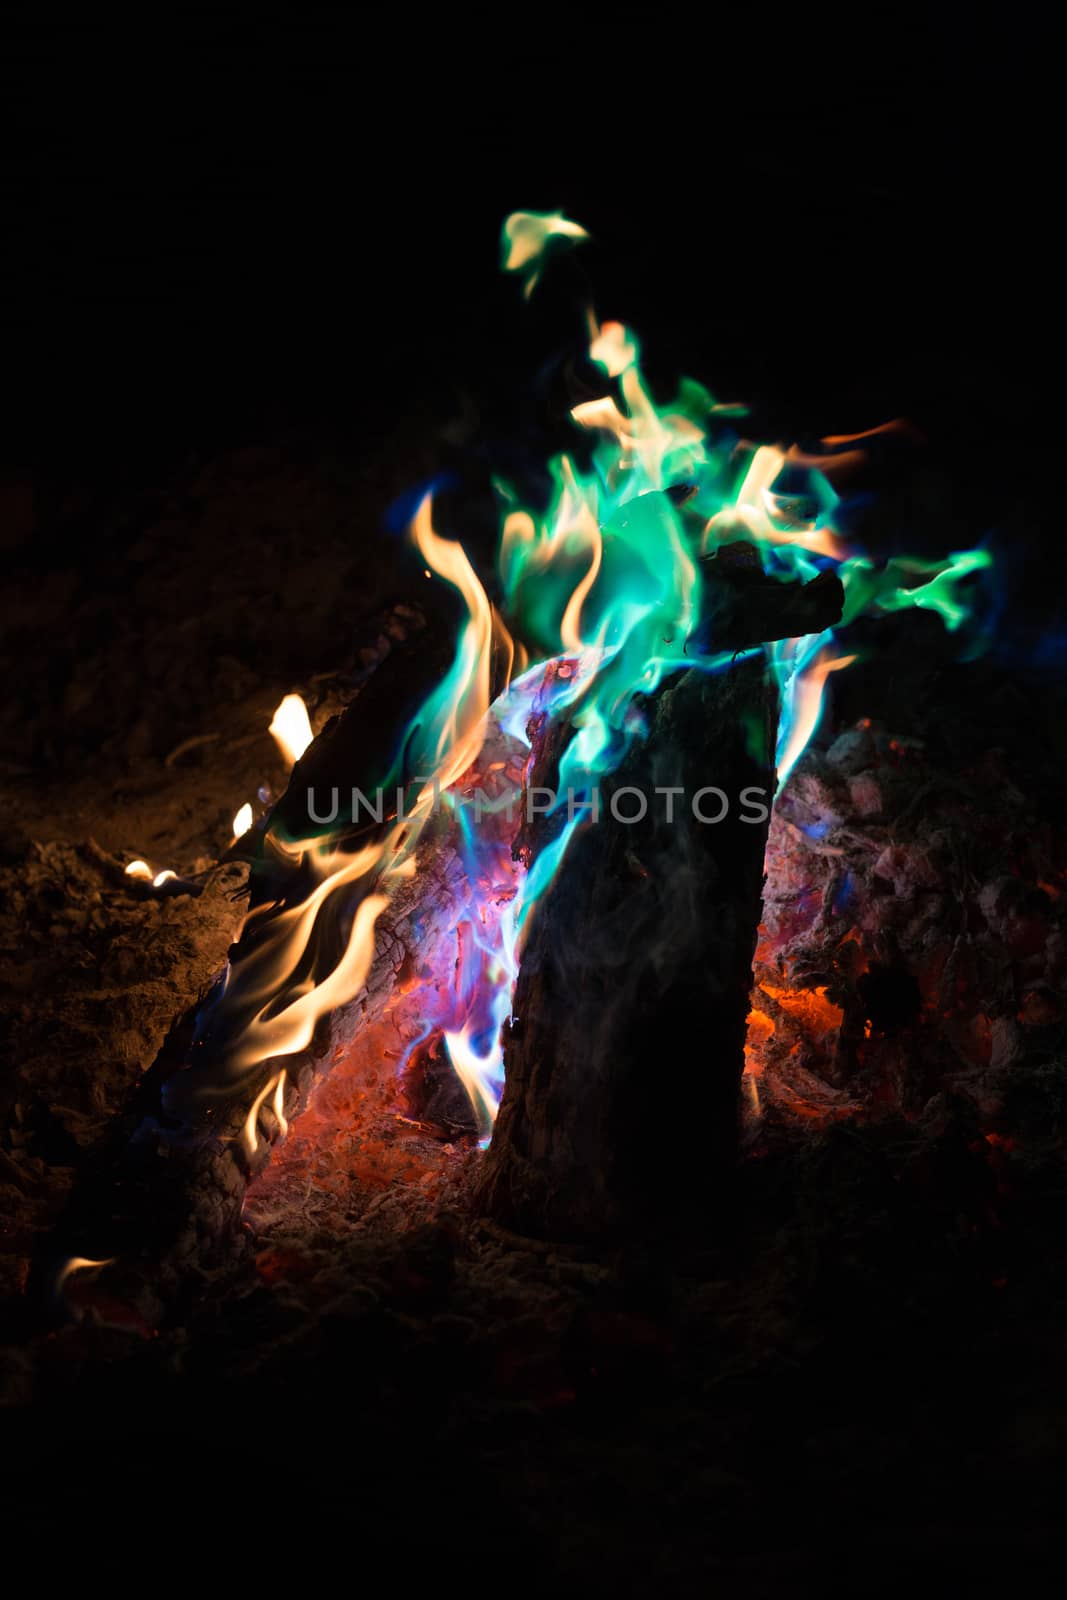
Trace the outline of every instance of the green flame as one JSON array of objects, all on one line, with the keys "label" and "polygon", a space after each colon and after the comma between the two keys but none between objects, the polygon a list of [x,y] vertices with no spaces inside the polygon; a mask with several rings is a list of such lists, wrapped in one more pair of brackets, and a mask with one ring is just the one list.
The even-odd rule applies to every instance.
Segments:
[{"label": "green flame", "polygon": [[[693,638],[702,603],[699,558],[740,537],[753,542],[769,579],[808,581],[827,566],[838,572],[846,592],[843,626],[858,618],[915,607],[934,611],[953,632],[971,615],[965,581],[992,563],[984,549],[959,552],[933,562],[898,556],[882,564],[846,544],[834,522],[840,502],[821,465],[832,471],[832,453],[816,462],[783,448],[741,440],[732,425],[747,414],[743,405],[719,403],[705,385],[685,378],[672,402],[658,406],[641,372],[639,342],[621,323],[600,323],[588,312],[588,355],[605,376],[602,396],[574,407],[573,422],[596,437],[587,471],[568,452],[549,463],[552,490],[546,513],[525,509],[508,483],[497,483],[503,511],[499,569],[510,620],[535,663],[582,652],[596,664],[559,693],[576,701],[577,737],[566,754],[573,776],[592,782],[614,767],[641,723],[633,714],[636,697],[652,691],[667,672],[694,666],[720,671],[729,662],[713,638],[698,649]],[[765,646],[783,696],[779,755],[799,756],[798,717],[815,727],[808,688],[827,677],[832,632]],[[503,232],[506,270],[523,272],[529,293],[554,239],[573,244],[589,236],[562,216],[519,212],[506,219]]]}]

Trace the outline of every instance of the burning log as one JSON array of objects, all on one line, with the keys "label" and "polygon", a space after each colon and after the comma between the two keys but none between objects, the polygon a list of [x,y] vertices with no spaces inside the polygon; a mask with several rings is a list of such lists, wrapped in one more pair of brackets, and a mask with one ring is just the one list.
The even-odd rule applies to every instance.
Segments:
[{"label": "burning log", "polygon": [[[524,950],[505,1049],[506,1089],[480,1183],[480,1202],[495,1218],[521,1230],[566,1237],[603,1235],[638,1226],[675,1228],[702,1215],[731,1166],[737,1148],[738,1102],[773,782],[778,695],[761,653],[717,674],[695,668],[667,680],[647,705],[648,730],[602,790],[600,821],[576,835],[537,912]],[[840,614],[841,586],[836,579],[792,586],[768,584],[746,546],[731,546],[707,564],[708,630],[741,648],[805,617],[814,632]],[[531,787],[555,788],[571,727],[544,729],[530,775]],[[532,863],[554,842],[552,826],[524,830],[515,847]]]},{"label": "burning log", "polygon": [[[506,1046],[507,1090],[479,1189],[484,1208],[514,1227],[561,1236],[601,1236],[643,1223],[667,1232],[700,1215],[732,1163],[778,731],[778,683],[794,699],[781,766],[788,772],[817,723],[823,681],[852,658],[829,656],[823,633],[845,613],[842,579],[825,571],[808,583],[813,560],[841,563],[851,587],[848,612],[932,605],[953,628],[965,613],[952,586],[988,561],[983,552],[961,552],[941,562],[847,560],[816,484],[801,488],[782,478],[787,456],[770,446],[739,453],[712,440],[709,420],[719,409],[701,385],[683,384],[671,410],[660,413],[638,369],[637,341],[589,313],[589,354],[618,388],[572,407],[574,422],[601,435],[589,472],[564,455],[548,465],[554,493],[547,514],[528,510],[504,483],[497,590],[532,668],[518,675],[511,704],[492,713],[512,644],[463,547],[436,534],[427,494],[410,525],[427,576],[441,577],[466,606],[457,640],[450,627],[392,655],[355,703],[299,761],[253,864],[250,911],[224,977],[154,1067],[124,1128],[97,1218],[136,1197],[141,1229],[116,1244],[70,1235],[70,1253],[89,1260],[132,1244],[181,1258],[236,1238],[245,1183],[338,1049],[391,1058],[381,1030],[394,1027],[404,1045],[441,1043],[485,1120],[498,1094],[500,1020],[514,1001]],[[592,780],[582,800],[605,814],[579,830],[559,806],[526,816],[513,849],[528,878],[498,867],[498,844],[435,812],[429,800],[502,769],[514,786],[519,758],[510,730],[526,719],[540,679],[525,792],[564,790],[573,767]],[[670,1126],[647,1137],[656,1066],[672,1072]],[[870,1011],[915,1004],[914,985],[860,995]],[[880,785],[865,777],[856,806],[878,812]],[[352,824],[337,823],[337,797],[353,795]],[[517,989],[512,997],[518,929],[526,935]],[[535,257],[559,227],[534,228]],[[370,820],[355,816],[356,794],[372,796]],[[774,549],[774,577],[762,570],[761,547]]]},{"label": "burning log", "polygon": [[[761,656],[715,674],[697,668],[670,677],[650,703],[649,727],[603,796],[609,813],[626,787],[683,791],[683,801],[630,827],[610,817],[575,837],[556,884],[536,910],[515,1002],[520,1021],[508,1043],[509,1086],[482,1187],[489,1208],[513,1221],[566,1233],[591,1231],[640,1210],[678,1215],[687,1197],[707,1190],[706,1165],[725,1171],[735,1138],[737,1090],[755,928],[758,922],[766,816],[772,785],[776,698]],[[434,973],[450,992],[457,959],[457,928],[484,914],[486,884],[472,884],[452,820],[443,816],[424,828],[416,870],[377,920],[374,959],[364,984],[319,1027],[305,1049],[264,1063],[235,1093],[198,1106],[195,1094],[205,1048],[211,1050],[211,1000],[181,1020],[61,1232],[70,1255],[151,1257],[155,1282],[228,1253],[240,1239],[240,1213],[247,1182],[268,1158],[271,1141],[306,1104],[316,1081],[338,1057],[420,1037],[434,1008]],[[432,650],[399,653],[301,762],[276,816],[292,835],[305,830],[308,787],[344,787],[369,773],[357,753],[378,750],[372,772],[384,771],[392,755],[383,730],[396,728],[393,706],[420,695],[437,661]],[[737,550],[707,563],[709,601],[739,611],[730,590],[747,589],[749,626],[758,589],[761,628],[772,634],[784,611],[822,627],[840,601],[828,584],[767,586]],[[678,1063],[696,1142],[678,1166],[676,1138],[647,1148],[648,1062],[668,1055]],[[267,859],[253,880],[253,899],[262,910],[230,957],[238,978],[269,923],[275,896],[300,898],[299,876],[284,885]],[[523,754],[493,715],[471,782],[518,783]],[[537,743],[530,785],[549,778],[568,739],[570,724],[548,720]],[[516,852],[531,865],[556,825],[543,817],[521,827]],[[515,825],[503,814],[491,818],[506,862]],[[489,887],[498,905],[515,894],[515,877]],[[732,797],[731,814],[712,824],[721,802],[709,782]],[[321,930],[318,954],[328,972],[333,958]],[[737,647],[753,642],[733,623]],[[745,789],[762,790],[740,809]],[[366,828],[348,843],[365,846]]]},{"label": "burning log", "polygon": [[[245,1011],[230,1013],[215,1040],[212,1026],[227,980],[178,1019],[156,1060],[86,1170],[52,1241],[45,1269],[73,1258],[119,1258],[132,1275],[133,1294],[143,1294],[138,1262],[150,1273],[151,1295],[176,1293],[189,1272],[218,1265],[243,1248],[242,1207],[249,1182],[268,1162],[272,1143],[307,1105],[311,1092],[336,1061],[357,1051],[362,1063],[426,1032],[442,975],[451,978],[457,962],[457,928],[477,915],[482,885],[472,883],[451,815],[443,811],[424,826],[415,871],[401,883],[374,928],[374,958],[363,985],[318,1025],[305,1048],[264,1062],[224,1092],[200,1096],[206,1056],[239,1035]],[[422,650],[395,651],[350,706],[306,753],[271,821],[288,836],[309,835],[308,791],[359,782],[371,793],[370,773],[380,778],[389,768],[398,731],[394,710],[421,699],[443,660],[432,637]],[[307,892],[299,855],[290,856],[288,878],[268,848],[258,858],[250,883],[255,915],[230,952],[229,974],[242,974],[287,898],[296,905]],[[523,753],[490,715],[481,757],[485,788],[520,786]],[[332,971],[354,904],[343,895],[336,927],[319,928],[313,966],[294,977],[295,990]],[[449,1068],[456,1094],[447,1098],[448,1133],[476,1131],[476,1118]],[[353,853],[386,830],[385,822],[348,828]],[[486,824],[500,836],[500,857],[508,860],[512,824],[503,810]],[[515,893],[513,880],[495,886],[502,900]],[[263,1002],[252,989],[247,1016]],[[394,1124],[400,1090],[388,1118]]]},{"label": "burning log", "polygon": [[[565,1237],[610,1231],[641,1219],[676,1221],[704,1197],[732,1157],[752,960],[760,911],[766,822],[773,785],[776,694],[761,662],[746,662],[719,678],[693,670],[667,685],[653,703],[648,737],[604,788],[605,818],[576,837],[535,918],[523,958],[505,1052],[506,1088],[480,1188],[485,1209],[512,1228]],[[626,809],[655,794],[656,803],[630,824]],[[736,805],[742,790],[764,801],[743,814]],[[551,748],[534,770],[539,780],[553,764]],[[723,796],[733,801],[733,815],[721,816]],[[755,728],[754,751],[746,743],[745,727]]]}]

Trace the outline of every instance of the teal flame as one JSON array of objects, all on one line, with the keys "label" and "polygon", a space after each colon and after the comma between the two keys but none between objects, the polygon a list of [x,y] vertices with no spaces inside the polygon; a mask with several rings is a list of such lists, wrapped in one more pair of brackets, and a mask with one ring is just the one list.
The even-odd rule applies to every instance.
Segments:
[{"label": "teal flame", "polygon": [[[561,759],[558,807],[570,790],[578,802],[520,882],[516,899],[496,927],[494,1018],[506,1019],[522,941],[531,917],[588,814],[580,804],[620,763],[645,726],[638,706],[670,673],[686,669],[728,671],[737,655],[693,640],[701,609],[700,558],[741,537],[756,545],[765,573],[784,582],[808,581],[830,566],[846,590],[842,624],[915,606],[933,611],[954,632],[970,615],[965,581],[992,563],[982,548],[960,552],[934,562],[896,557],[882,564],[846,544],[834,522],[840,500],[822,469],[787,450],[743,442],[730,426],[746,415],[744,406],[719,402],[701,383],[684,379],[671,403],[658,407],[641,373],[639,340],[620,324],[601,324],[589,313],[589,356],[605,375],[604,396],[574,408],[574,424],[596,435],[588,470],[569,452],[549,462],[551,492],[546,512],[524,507],[510,483],[496,483],[502,511],[499,568],[508,621],[532,663],[495,708],[500,722],[522,737],[533,706],[550,717],[568,713],[576,730]],[[826,677],[849,660],[836,650],[834,630],[762,646],[780,691],[779,782],[784,782],[819,723]],[[504,224],[505,269],[523,271],[528,293],[543,268],[546,247],[555,239],[579,243],[585,231],[559,217],[517,213]],[[494,1100],[503,1082],[499,1036],[483,1056],[485,1099]],[[478,853],[477,829],[465,834],[465,849]],[[566,660],[574,666],[566,675],[548,670]],[[685,485],[681,504],[665,491]]]}]

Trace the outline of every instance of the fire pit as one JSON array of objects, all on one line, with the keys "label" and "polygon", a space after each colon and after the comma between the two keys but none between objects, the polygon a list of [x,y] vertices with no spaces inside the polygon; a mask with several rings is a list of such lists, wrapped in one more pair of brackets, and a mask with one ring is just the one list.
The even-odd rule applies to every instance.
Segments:
[{"label": "fire pit", "polygon": [[[961,816],[921,805],[922,746],[861,725],[797,767],[821,720],[826,687],[856,656],[834,636],[864,618],[924,609],[973,649],[986,551],[878,561],[848,540],[833,483],[862,476],[869,446],[908,437],[903,426],[825,441],[819,453],[754,444],[743,435],[744,410],[686,379],[674,404],[656,406],[642,374],[637,336],[586,308],[588,398],[570,407],[580,452],[551,460],[548,505],[531,510],[501,481],[497,576],[483,581],[460,543],[437,532],[430,492],[415,501],[409,532],[424,579],[457,595],[460,615],[408,606],[394,646],[315,742],[302,700],[287,696],[269,730],[294,765],[286,793],[256,819],[248,802],[235,814],[230,858],[250,861],[250,908],[222,976],[178,1024],[113,1135],[113,1154],[71,1200],[51,1272],[58,1293],[75,1273],[146,1276],[152,1292],[247,1246],[247,1226],[283,1218],[298,1184],[317,1213],[325,1195],[441,1182],[441,1141],[471,1194],[471,1209],[521,1234],[561,1241],[667,1237],[720,1226],[742,1143],[758,1142],[765,1115],[822,1119],[922,1112],[942,1094],[968,1088],[979,1125],[990,1112],[989,996],[965,991],[965,1037],[948,1025],[967,975],[968,925],[948,910],[966,888],[953,869]],[[1050,985],[1048,899],[990,880],[979,897],[996,962],[1002,914],[1033,983]],[[586,230],[562,216],[515,212],[504,224],[504,266],[533,290],[555,255],[582,245]],[[665,1060],[689,1114],[668,1142],[650,1142],[647,1123]],[[204,881],[134,860],[124,871],[149,896],[199,895]],[[1049,840],[1034,872],[1055,872]],[[269,1178],[270,1152],[292,1146]]]},{"label": "fire pit", "polygon": [[[1059,556],[1034,560],[1042,508],[1006,482],[1028,446],[1005,398],[889,360],[861,269],[796,261],[802,210],[759,202],[752,177],[718,248],[745,252],[770,227],[776,264],[726,271],[690,236],[682,194],[645,193],[639,221],[605,204],[507,215],[493,271],[497,197],[425,229],[417,274],[352,303],[389,326],[387,375],[350,357],[350,324],[330,313],[337,386],[289,433],[266,418],[159,466],[133,441],[123,490],[94,493],[44,468],[12,487],[11,631],[0,647],[13,694],[0,872],[5,1051],[0,1149],[0,1391],[17,1419],[7,1498],[19,1511],[51,1496],[88,1540],[121,1517],[157,1542],[217,1457],[238,1538],[279,1492],[294,1502],[274,1541],[342,1527],[352,1572],[424,1549],[435,1582],[475,1559],[512,1588],[517,1550],[535,1580],[694,1594],[728,1571],[755,1594],[793,1586],[816,1545],[866,1588],[873,1544],[890,1564],[985,1568],[993,1535],[1049,1537],[1061,1409],[1065,944]],[[847,319],[882,375],[867,387],[820,333],[832,316]],[[648,275],[653,216],[680,259],[666,299]],[[58,660],[43,674],[31,664],[45,635]]]}]

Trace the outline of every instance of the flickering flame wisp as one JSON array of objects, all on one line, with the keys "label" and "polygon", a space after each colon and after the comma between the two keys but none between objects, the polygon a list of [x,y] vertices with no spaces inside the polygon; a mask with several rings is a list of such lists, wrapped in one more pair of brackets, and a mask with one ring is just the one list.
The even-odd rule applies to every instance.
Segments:
[{"label": "flickering flame wisp", "polygon": [[285,696],[275,712],[269,730],[290,766],[295,765],[312,741],[313,735],[306,706],[300,694],[291,693]]},{"label": "flickering flame wisp", "polygon": [[792,701],[789,736],[778,759],[779,781],[783,782],[806,747],[817,725],[822,706],[823,688],[829,674],[844,669],[856,659],[854,655],[832,657],[828,650],[823,650],[811,665],[800,669],[791,688]]},{"label": "flickering flame wisp", "polygon": [[549,213],[514,212],[505,220],[502,233],[502,266],[504,271],[521,273],[524,278],[524,296],[529,297],[540,278],[545,251],[551,242],[574,245],[588,238],[586,230],[557,211]]},{"label": "flickering flame wisp", "polygon": [[56,1271],[53,1280],[53,1289],[58,1295],[72,1275],[104,1268],[115,1261],[115,1257],[96,1259],[77,1256],[71,1256],[64,1261]]},{"label": "flickering flame wisp", "polygon": [[[314,844],[305,851],[274,841],[287,854],[301,854],[318,881],[300,904],[253,913],[246,924],[255,934],[239,967],[233,967],[205,1022],[218,1043],[211,1075],[200,1086],[205,1097],[227,1093],[263,1063],[307,1048],[319,1018],[355,997],[367,979],[375,954],[375,927],[399,886],[417,872],[417,848],[436,799],[468,768],[482,746],[490,696],[490,673],[494,642],[505,634],[460,543],[440,537],[434,528],[428,495],[417,509],[410,532],[423,561],[461,593],[468,611],[451,671],[425,703],[405,753],[420,785],[401,815],[386,824],[382,835],[354,852]],[[353,907],[346,945],[333,967],[313,980],[307,975],[316,924],[327,905]],[[273,1076],[262,1088],[245,1121],[242,1140],[248,1153],[255,1152],[258,1111],[277,1081]]]}]

